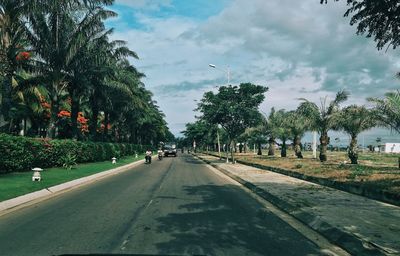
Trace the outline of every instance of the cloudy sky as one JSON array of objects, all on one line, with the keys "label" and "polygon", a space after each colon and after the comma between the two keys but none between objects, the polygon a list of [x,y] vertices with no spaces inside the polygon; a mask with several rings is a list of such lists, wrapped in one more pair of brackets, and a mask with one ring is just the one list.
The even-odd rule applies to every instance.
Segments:
[{"label": "cloudy sky", "polygon": [[[152,0],[116,0],[116,4],[111,8],[120,16],[108,21],[107,25],[115,28],[114,38],[126,40],[130,48],[137,52],[140,59],[131,61],[138,69],[146,74],[145,84],[154,94],[159,105],[165,114],[171,130],[177,136],[184,128],[185,123],[194,121],[196,103],[206,91],[215,90],[216,86],[227,84],[226,69],[231,70],[231,84],[246,82],[269,86],[270,90],[266,94],[266,99],[260,109],[267,114],[271,107],[288,109],[295,109],[299,103],[298,98],[305,98],[318,102],[322,96],[333,97],[338,90],[347,89],[352,95],[347,104],[364,104],[366,97],[381,96],[386,92],[399,87],[400,81],[396,80],[395,73],[400,70],[399,51],[376,51],[374,40],[355,35],[355,28],[349,25],[349,19],[342,17],[346,9],[345,1],[321,6],[318,0]],[[219,69],[209,68],[210,63],[215,64]]]}]

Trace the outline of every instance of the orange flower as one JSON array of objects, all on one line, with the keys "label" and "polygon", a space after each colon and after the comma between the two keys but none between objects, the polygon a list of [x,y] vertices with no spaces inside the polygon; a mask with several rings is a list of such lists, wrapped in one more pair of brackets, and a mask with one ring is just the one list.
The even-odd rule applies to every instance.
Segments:
[{"label": "orange flower", "polygon": [[86,133],[89,132],[88,127],[88,125],[82,125],[81,127],[81,131],[82,133]]},{"label": "orange flower", "polygon": [[63,110],[59,112],[57,116],[61,118],[62,117],[70,117],[71,115],[71,113],[69,111]]},{"label": "orange flower", "polygon": [[41,105],[43,108],[50,109],[51,105],[50,104],[46,102],[42,102]]},{"label": "orange flower", "polygon": [[78,116],[77,120],[81,125],[82,123],[82,125],[87,123],[88,119],[87,119],[82,116]]}]

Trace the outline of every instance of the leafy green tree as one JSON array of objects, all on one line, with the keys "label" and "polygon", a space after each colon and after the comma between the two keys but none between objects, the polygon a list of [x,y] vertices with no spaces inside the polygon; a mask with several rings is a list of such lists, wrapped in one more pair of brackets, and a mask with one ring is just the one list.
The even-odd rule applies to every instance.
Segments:
[{"label": "leafy green tree", "polygon": [[319,158],[321,162],[327,161],[327,147],[330,143],[330,139],[328,135],[328,131],[334,129],[338,129],[338,115],[340,111],[340,104],[348,99],[348,92],[343,90],[338,92],[334,100],[328,103],[326,97],[322,100],[319,106],[315,103],[309,101],[305,99],[300,99],[303,101],[298,108],[299,112],[310,120],[312,129],[314,129],[318,131],[320,135],[320,151]]},{"label": "leafy green tree", "polygon": [[204,146],[209,144],[210,140],[213,141],[210,132],[211,125],[202,120],[198,120],[195,122],[186,124],[186,130],[182,132],[188,140],[191,146],[195,140],[196,146],[199,147],[204,147]]},{"label": "leafy green tree", "polygon": [[[268,91],[267,87],[256,85],[249,83],[243,83],[238,86],[221,86],[216,94],[213,92],[206,92],[198,106],[198,109],[202,114],[201,118],[210,124],[219,125],[224,129],[228,137],[227,145],[231,147],[234,140],[248,128],[257,124],[260,119],[260,115],[258,108],[265,98],[264,93]],[[231,150],[232,161],[234,161],[233,151]]]},{"label": "leafy green tree", "polygon": [[370,129],[377,125],[372,111],[363,106],[352,105],[343,109],[340,114],[339,120],[339,124],[340,129],[350,135],[351,139],[348,151],[348,155],[350,159],[352,164],[358,164],[358,157],[357,136],[362,132]]},{"label": "leafy green tree", "polygon": [[[399,17],[400,7],[398,0],[347,0],[347,4],[349,8],[344,15],[345,17],[351,16],[350,25],[353,25],[357,24],[357,34],[361,35],[365,34],[368,38],[372,37],[377,44],[377,48],[380,50],[387,45],[387,47],[397,48],[400,44],[400,21]],[[329,2],[326,0],[320,0],[321,4]]]}]

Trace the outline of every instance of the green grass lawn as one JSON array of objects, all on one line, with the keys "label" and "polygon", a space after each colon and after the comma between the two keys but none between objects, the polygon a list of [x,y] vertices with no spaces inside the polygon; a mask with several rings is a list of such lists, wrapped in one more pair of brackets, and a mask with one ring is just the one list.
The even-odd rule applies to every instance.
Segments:
[{"label": "green grass lawn", "polygon": [[9,199],[46,188],[76,179],[80,178],[104,171],[131,163],[143,159],[144,155],[139,155],[137,159],[133,156],[120,159],[114,165],[110,162],[112,161],[91,163],[79,164],[76,168],[69,170],[62,168],[54,168],[46,169],[41,173],[42,181],[40,182],[32,182],[32,176],[33,172],[20,172],[4,174],[0,175],[0,202]]}]

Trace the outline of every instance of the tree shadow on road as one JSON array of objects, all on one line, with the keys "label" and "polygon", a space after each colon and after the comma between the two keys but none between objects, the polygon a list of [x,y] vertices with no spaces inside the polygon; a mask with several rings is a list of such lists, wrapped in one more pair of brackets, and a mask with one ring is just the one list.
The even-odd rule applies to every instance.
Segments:
[{"label": "tree shadow on road", "polygon": [[321,255],[321,251],[312,243],[277,217],[264,209],[251,197],[236,186],[230,185],[219,186],[215,185],[203,185],[199,186],[187,186],[182,189],[187,197],[200,199],[193,201],[186,201],[178,207],[180,212],[158,218],[158,227],[157,232],[169,234],[172,238],[168,241],[157,244],[158,251],[167,254],[177,253],[181,254],[214,255]]}]

